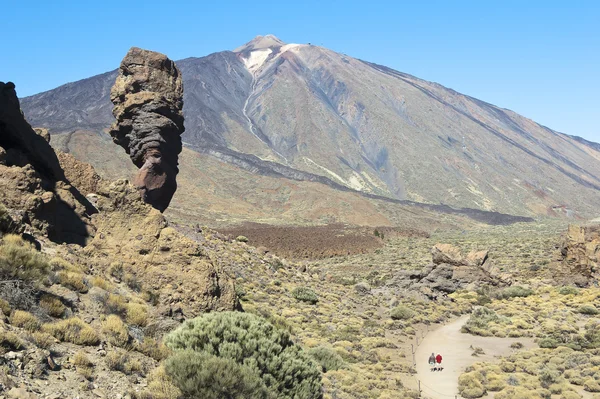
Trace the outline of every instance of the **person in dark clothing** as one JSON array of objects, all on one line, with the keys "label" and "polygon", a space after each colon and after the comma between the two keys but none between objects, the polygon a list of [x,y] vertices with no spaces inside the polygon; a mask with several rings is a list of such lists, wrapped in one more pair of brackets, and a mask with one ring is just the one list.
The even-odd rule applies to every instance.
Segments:
[{"label": "person in dark clothing", "polygon": [[436,354],[432,353],[428,361],[431,368],[431,371],[435,371],[435,364],[436,362],[435,355]]},{"label": "person in dark clothing", "polygon": [[435,356],[436,368],[438,371],[442,371],[443,369],[442,364],[441,366],[442,361],[442,357],[441,354],[438,353],[436,357]]}]

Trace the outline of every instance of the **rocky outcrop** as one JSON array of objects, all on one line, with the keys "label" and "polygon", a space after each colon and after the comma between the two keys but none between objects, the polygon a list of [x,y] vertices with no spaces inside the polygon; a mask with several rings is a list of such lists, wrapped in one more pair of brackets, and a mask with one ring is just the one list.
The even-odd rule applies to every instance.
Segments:
[{"label": "rocky outcrop", "polygon": [[181,74],[173,61],[162,54],[133,47],[121,62],[118,76],[111,92],[111,100],[114,105],[113,114],[117,120],[112,126],[110,131],[113,141],[124,148],[133,162],[140,170],[133,183],[140,192],[143,200],[162,212],[167,208],[177,188],[176,177],[178,170],[178,156],[182,149],[181,135],[184,131],[183,104],[183,88]]},{"label": "rocky outcrop", "polygon": [[600,279],[600,224],[586,226],[570,225],[559,247],[561,255],[560,261],[555,268],[555,277],[566,283],[573,283],[584,286]]},{"label": "rocky outcrop", "polygon": [[0,202],[5,208],[12,221],[11,229],[21,230],[33,228],[57,242],[77,243],[83,245],[94,230],[88,217],[96,211],[82,194],[72,185],[66,177],[56,154],[49,144],[49,136],[46,130],[42,129],[36,132],[23,117],[14,84],[0,82]]},{"label": "rocky outcrop", "polygon": [[405,288],[416,289],[429,298],[435,299],[439,296],[451,293],[461,289],[474,290],[483,285],[492,286],[505,286],[511,283],[509,276],[501,273],[493,264],[488,255],[488,250],[470,252],[465,258],[459,249],[449,244],[436,244],[431,250],[432,262],[419,271],[407,271],[398,275],[390,284]]},{"label": "rocky outcrop", "polygon": [[209,258],[199,244],[171,228],[162,214],[141,201],[134,187],[125,180],[120,180],[99,186],[97,206],[100,212],[92,218],[98,228],[95,237],[81,253],[98,270],[108,270],[117,261],[120,268],[159,293],[161,311],[164,315],[189,318],[204,312],[218,310],[232,310],[239,306],[232,281],[222,269]]}]

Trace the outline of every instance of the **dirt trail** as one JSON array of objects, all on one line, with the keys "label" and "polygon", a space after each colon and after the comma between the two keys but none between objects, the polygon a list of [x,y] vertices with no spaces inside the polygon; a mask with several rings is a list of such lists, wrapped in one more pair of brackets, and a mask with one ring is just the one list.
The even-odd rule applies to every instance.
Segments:
[{"label": "dirt trail", "polygon": [[[507,356],[513,351],[509,346],[515,342],[522,342],[526,348],[534,347],[533,338],[511,338],[481,337],[461,333],[460,329],[470,316],[466,315],[434,330],[429,331],[415,352],[417,379],[421,381],[421,389],[424,398],[437,399],[460,398],[458,394],[458,378],[465,368],[478,361],[492,361],[499,356]],[[443,364],[444,370],[440,372],[432,372],[427,361],[432,352],[439,353],[443,356]],[[483,348],[484,354],[477,356],[472,356],[473,350],[468,348],[471,346]]]}]

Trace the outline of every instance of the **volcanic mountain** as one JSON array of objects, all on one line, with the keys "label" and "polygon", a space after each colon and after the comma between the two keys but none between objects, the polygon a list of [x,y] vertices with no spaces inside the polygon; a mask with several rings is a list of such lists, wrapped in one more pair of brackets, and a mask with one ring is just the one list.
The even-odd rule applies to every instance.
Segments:
[{"label": "volcanic mountain", "polygon": [[[549,129],[513,112],[404,73],[311,44],[286,44],[273,35],[258,37],[233,51],[224,51],[197,58],[188,58],[176,62],[183,75],[185,128],[180,178],[192,181],[205,173],[206,183],[193,183],[202,190],[177,193],[173,206],[185,213],[184,207],[212,207],[224,214],[236,207],[215,205],[221,200],[234,197],[240,213],[252,218],[257,208],[273,210],[273,201],[281,205],[280,214],[291,212],[287,203],[294,194],[308,189],[305,182],[329,186],[326,191],[313,197],[360,193],[375,215],[381,211],[370,199],[383,197],[393,201],[413,201],[531,216],[564,214],[594,217],[600,205],[600,145]],[[22,109],[32,126],[49,128],[55,145],[92,164],[100,171],[114,177],[127,171],[125,156],[112,147],[105,131],[113,121],[109,93],[117,74],[115,70],[22,99]],[[191,205],[181,199],[183,194],[205,199]],[[314,210],[316,200],[302,207]],[[349,203],[347,199],[339,199],[339,206]]]}]

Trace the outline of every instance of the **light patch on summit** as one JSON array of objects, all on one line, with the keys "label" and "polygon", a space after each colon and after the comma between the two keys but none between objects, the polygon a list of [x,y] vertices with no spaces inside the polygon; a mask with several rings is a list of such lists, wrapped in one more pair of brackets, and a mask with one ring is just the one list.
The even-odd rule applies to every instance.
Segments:
[{"label": "light patch on summit", "polygon": [[264,63],[268,57],[272,53],[272,49],[263,49],[261,50],[256,50],[251,52],[248,58],[244,58],[243,61],[246,67],[251,73],[255,73]]}]

